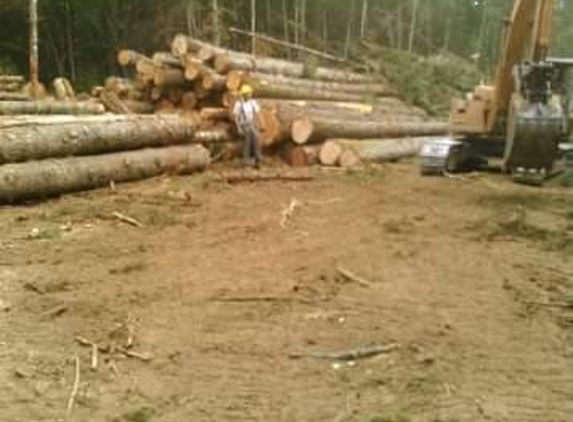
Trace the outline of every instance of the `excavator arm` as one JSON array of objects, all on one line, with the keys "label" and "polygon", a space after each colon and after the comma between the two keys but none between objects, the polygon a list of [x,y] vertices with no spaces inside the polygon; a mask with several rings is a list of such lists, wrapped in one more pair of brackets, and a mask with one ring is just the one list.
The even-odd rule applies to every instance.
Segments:
[{"label": "excavator arm", "polygon": [[515,176],[517,181],[540,183],[550,172],[557,155],[559,142],[565,137],[568,129],[567,102],[563,64],[547,60],[552,37],[555,0],[516,0],[511,15],[505,22],[500,59],[497,67],[493,86],[478,85],[466,101],[455,101],[451,115],[451,122],[454,133],[473,139],[498,139],[505,142],[503,168]]}]

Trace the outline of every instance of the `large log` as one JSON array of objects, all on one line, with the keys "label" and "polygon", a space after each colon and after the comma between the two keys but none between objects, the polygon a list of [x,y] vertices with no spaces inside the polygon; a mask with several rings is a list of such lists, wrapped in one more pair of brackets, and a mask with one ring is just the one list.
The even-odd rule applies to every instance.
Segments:
[{"label": "large log", "polygon": [[227,73],[233,70],[238,70],[288,76],[298,78],[305,78],[336,82],[351,83],[373,83],[377,80],[370,76],[336,69],[320,67],[312,68],[302,63],[289,62],[284,60],[231,53],[232,54],[218,54],[215,60],[214,66],[216,71],[220,73]]},{"label": "large log", "polygon": [[156,67],[151,59],[146,58],[138,61],[136,65],[136,69],[138,74],[139,79],[141,79],[145,83],[149,83],[154,81],[155,75]]},{"label": "large log", "polygon": [[170,145],[187,142],[193,139],[196,126],[195,122],[175,115],[166,116],[134,116],[120,121],[103,119],[82,119],[77,123],[72,120],[52,125],[28,126],[22,126],[10,129],[5,129],[0,132],[1,140],[0,145],[0,164],[37,160],[53,157],[58,157],[99,154],[109,152]]},{"label": "large log", "polygon": [[449,126],[447,123],[435,122],[411,122],[405,123],[394,120],[383,121],[379,120],[375,121],[363,121],[339,120],[324,118],[302,118],[297,120],[292,124],[291,134],[293,141],[298,144],[305,144],[311,142],[323,141],[330,138],[352,138],[356,139],[413,137],[422,136],[435,136],[446,135],[449,131]]},{"label": "large log", "polygon": [[[242,79],[241,83],[246,83],[254,87],[256,91],[260,91],[266,88],[271,89],[275,87],[279,88],[288,87],[304,90],[323,90],[331,92],[341,92],[359,95],[363,97],[384,96],[391,96],[396,95],[396,92],[385,84],[381,83],[347,83],[320,81],[309,79],[287,77],[254,72],[255,73],[246,74]],[[229,89],[238,89],[239,87],[234,87],[232,81],[238,79],[232,72],[228,76],[229,81],[228,85]]]},{"label": "large log", "polygon": [[0,92],[18,92],[22,90],[23,86],[23,84],[15,82],[0,82]]},{"label": "large log", "polygon": [[104,106],[100,104],[92,102],[58,101],[52,101],[43,100],[39,101],[9,102],[11,101],[0,102],[0,115],[35,114],[72,114],[76,115],[87,114],[103,114],[105,110]]},{"label": "large log", "polygon": [[162,68],[156,67],[154,75],[154,81],[155,85],[162,87],[184,87],[187,82],[183,71],[178,69],[172,69]]},{"label": "large log", "polygon": [[354,140],[344,139],[331,140],[340,146],[345,150],[352,150],[364,161],[383,163],[384,162],[394,161],[418,155],[425,144],[440,138],[434,137],[415,137],[411,138],[385,139]]},{"label": "large log", "polygon": [[[31,100],[30,99],[30,98],[27,94],[18,92],[0,92],[0,101],[18,101],[18,102]],[[2,114],[1,111],[0,114]]]},{"label": "large log", "polygon": [[229,129],[224,127],[219,128],[215,128],[210,130],[200,130],[195,133],[194,140],[195,142],[206,143],[227,143],[233,141],[233,133]]},{"label": "large log", "polygon": [[171,44],[171,50],[174,55],[178,56],[182,56],[190,52],[197,52],[204,47],[218,49],[214,45],[201,41],[183,34],[177,34],[174,38]]},{"label": "large log", "polygon": [[198,145],[191,145],[133,151],[85,157],[76,157],[54,160],[47,160],[17,164],[11,164],[0,167],[0,202],[5,203],[17,202],[29,199],[42,198],[107,186],[112,182],[126,182],[140,180],[168,173],[187,174],[203,170],[210,162],[209,152],[203,147]]},{"label": "large log", "polygon": [[0,82],[5,83],[3,82],[10,83],[15,83],[24,84],[25,80],[24,76],[18,75],[0,75]]},{"label": "large log", "polygon": [[282,85],[278,81],[272,85],[262,84],[255,86],[255,98],[275,98],[297,100],[319,100],[326,101],[349,102],[360,102],[368,99],[366,95],[326,89],[326,88],[319,86],[315,88],[311,85],[307,87],[287,85]]},{"label": "large log", "polygon": [[173,67],[178,69],[182,69],[183,67],[180,57],[168,52],[157,52],[152,56],[152,60],[156,67]]}]

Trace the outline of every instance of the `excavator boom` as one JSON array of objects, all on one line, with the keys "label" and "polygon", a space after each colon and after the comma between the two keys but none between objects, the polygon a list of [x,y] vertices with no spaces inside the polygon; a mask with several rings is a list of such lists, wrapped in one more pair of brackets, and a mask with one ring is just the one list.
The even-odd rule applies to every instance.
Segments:
[{"label": "excavator boom", "polygon": [[493,86],[478,85],[467,101],[455,101],[451,115],[451,122],[454,133],[473,139],[498,139],[505,142],[504,163],[505,170],[512,173],[518,181],[543,180],[550,172],[557,155],[557,145],[566,137],[568,128],[568,99],[565,81],[565,67],[562,62],[552,62],[547,59],[552,36],[555,0],[516,0],[511,15],[505,22],[500,59],[497,67]]}]

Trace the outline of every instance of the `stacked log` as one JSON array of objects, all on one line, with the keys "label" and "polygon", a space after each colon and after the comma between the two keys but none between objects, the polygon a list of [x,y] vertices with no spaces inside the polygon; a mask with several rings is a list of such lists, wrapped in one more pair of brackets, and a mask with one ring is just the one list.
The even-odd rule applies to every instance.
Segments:
[{"label": "stacked log", "polygon": [[27,95],[24,93],[24,89],[25,81],[24,77],[19,75],[0,75],[0,101],[25,101],[29,99]]},{"label": "stacked log", "polygon": [[[262,109],[260,115],[260,141],[267,151],[276,152],[288,162],[297,165],[317,162],[321,145],[331,138],[371,139],[443,135],[449,131],[446,124],[429,120],[425,112],[402,102],[384,78],[345,69],[335,68],[254,55],[224,48],[184,35],[176,35],[171,44],[171,51],[161,51],[148,55],[131,50],[123,50],[118,53],[118,62],[132,78],[109,78],[98,93],[110,112],[127,113],[185,114],[199,119],[199,128],[210,133],[202,132],[202,139],[224,143],[240,140],[232,125],[232,111],[242,85],[251,84]],[[346,152],[342,161],[348,166],[365,159],[358,153]],[[341,161],[338,157],[335,161],[338,166]]]}]

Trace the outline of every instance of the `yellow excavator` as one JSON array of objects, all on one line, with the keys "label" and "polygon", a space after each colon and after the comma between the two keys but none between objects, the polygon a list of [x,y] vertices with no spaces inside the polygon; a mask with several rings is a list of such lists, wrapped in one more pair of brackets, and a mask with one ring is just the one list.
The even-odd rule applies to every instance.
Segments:
[{"label": "yellow excavator", "polygon": [[541,185],[551,173],[559,154],[558,145],[567,140],[569,132],[569,100],[566,76],[567,70],[573,63],[572,59],[552,59],[548,55],[553,29],[553,18],[555,11],[555,0],[516,0],[511,16],[506,20],[500,59],[492,86],[480,85],[464,100],[454,100],[450,120],[454,135],[479,149],[480,145],[493,141],[503,148],[502,170],[513,175],[515,182]]}]

